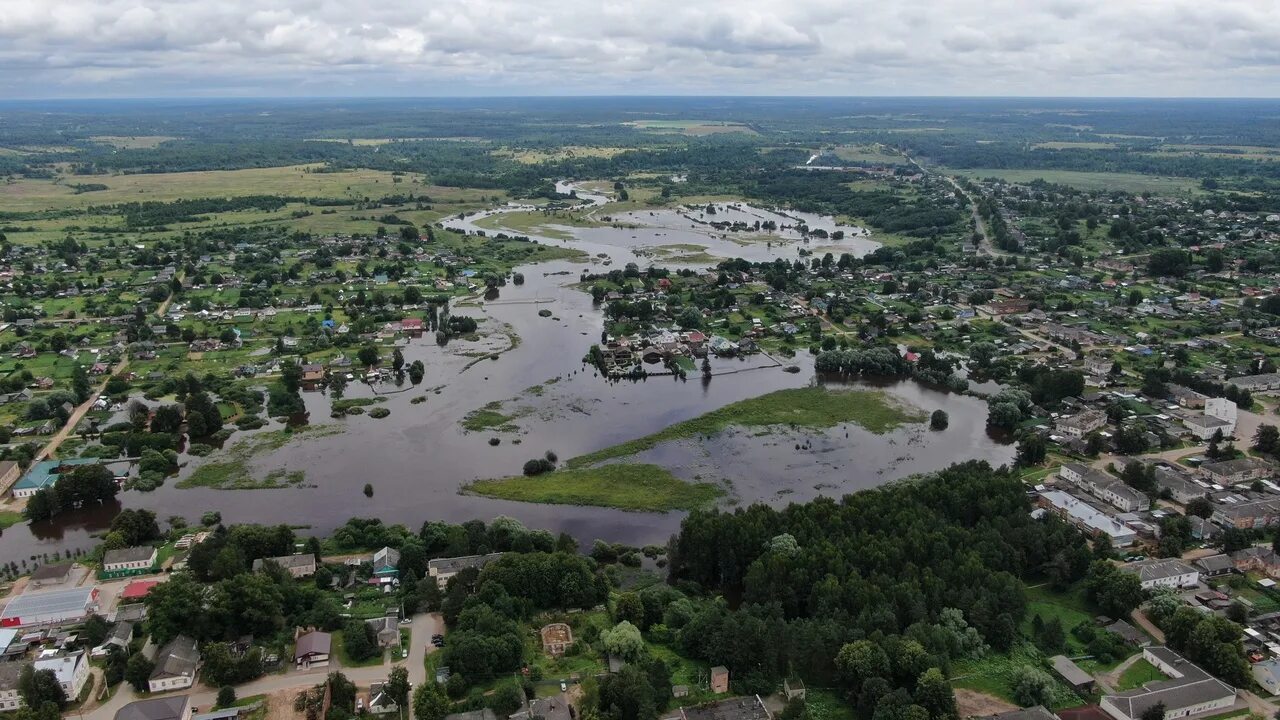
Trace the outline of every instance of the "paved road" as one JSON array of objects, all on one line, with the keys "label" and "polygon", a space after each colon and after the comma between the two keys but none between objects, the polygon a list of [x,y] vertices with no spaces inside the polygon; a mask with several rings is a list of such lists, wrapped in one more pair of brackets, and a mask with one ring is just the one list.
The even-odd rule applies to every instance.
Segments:
[{"label": "paved road", "polygon": [[972,195],[962,187],[954,177],[933,171],[927,168],[915,159],[903,152],[902,157],[917,168],[922,174],[939,176],[951,184],[956,191],[967,199],[975,229],[981,239],[978,247],[979,253],[991,257],[1006,257],[1009,253],[996,249],[992,243],[984,222],[978,210],[978,204]]},{"label": "paved road", "polygon": [[114,376],[122,372],[127,368],[129,361],[127,357],[119,363],[106,375],[104,380],[93,390],[88,399],[74,410],[67,422],[36,455],[33,462],[48,458],[69,436],[84,416],[89,411],[105,389],[107,382]]},{"label": "paved road", "polygon": [[[339,670],[359,687],[366,687],[372,682],[385,680],[393,667],[403,664],[407,668],[411,685],[415,687],[426,680],[425,656],[437,649],[430,644],[431,635],[444,633],[444,622],[440,613],[421,613],[413,617],[413,622],[403,627],[410,630],[410,656],[406,659],[388,657],[381,665],[355,668],[339,668],[335,662],[331,667],[300,671],[290,670],[284,674],[270,675],[236,687],[237,695],[243,697],[289,690],[298,690],[318,684],[332,671]],[[112,720],[119,709],[139,698],[127,684],[123,684],[112,699],[82,716],[90,720]],[[217,689],[201,684],[188,694],[194,707],[207,710],[215,705]]]}]

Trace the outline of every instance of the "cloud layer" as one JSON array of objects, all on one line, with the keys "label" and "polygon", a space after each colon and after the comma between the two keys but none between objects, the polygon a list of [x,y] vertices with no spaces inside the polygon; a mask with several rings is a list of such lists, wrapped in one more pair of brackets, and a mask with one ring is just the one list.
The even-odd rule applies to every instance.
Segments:
[{"label": "cloud layer", "polygon": [[637,0],[384,0],[367,3],[330,0],[0,0],[0,97],[220,96],[303,95],[687,94],[1280,96],[1280,2],[1269,0]]}]

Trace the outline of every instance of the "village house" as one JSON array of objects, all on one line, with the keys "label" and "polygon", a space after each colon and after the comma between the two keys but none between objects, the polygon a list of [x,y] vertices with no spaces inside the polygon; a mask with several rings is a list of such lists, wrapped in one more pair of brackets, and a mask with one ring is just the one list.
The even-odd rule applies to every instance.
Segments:
[{"label": "village house", "polygon": [[252,567],[255,572],[261,572],[265,564],[269,562],[277,565],[289,572],[292,577],[297,578],[311,577],[316,571],[316,562],[314,554],[306,553],[304,554],[255,559]]},{"label": "village house", "polygon": [[441,589],[445,588],[449,579],[460,572],[468,568],[483,569],[484,566],[500,557],[503,553],[491,553],[484,555],[479,555],[450,558],[438,558],[430,560],[428,564],[428,576],[434,578]]},{"label": "village house", "polygon": [[1280,578],[1280,556],[1269,546],[1254,546],[1231,553],[1230,558],[1236,569],[1241,572],[1261,572],[1272,578]]},{"label": "village house", "polygon": [[195,640],[185,635],[179,635],[159,649],[155,659],[155,667],[149,678],[148,687],[150,693],[189,688],[194,684],[200,658],[197,644]]},{"label": "village house", "polygon": [[139,546],[107,551],[103,556],[102,569],[98,576],[103,579],[150,573],[156,568],[158,553],[156,548],[149,546]]},{"label": "village house", "polygon": [[1211,578],[1218,577],[1232,573],[1236,570],[1235,566],[1232,560],[1228,555],[1220,553],[1197,559],[1193,564],[1199,571],[1202,577]]},{"label": "village house", "polygon": [[114,720],[193,720],[193,710],[188,696],[184,695],[173,696],[146,699],[133,702],[120,709],[114,716]]},{"label": "village house", "polygon": [[62,654],[49,657],[41,657],[34,661],[33,667],[36,672],[51,670],[69,700],[78,698],[90,676],[90,662],[84,651],[78,651],[72,653]]},{"label": "village house", "polygon": [[330,661],[332,638],[329,633],[318,631],[300,633],[295,640],[294,660],[297,668],[327,667]]},{"label": "village house", "polygon": [[374,554],[372,560],[373,575],[378,578],[394,578],[399,576],[398,566],[400,561],[400,552],[394,548],[384,547]]}]

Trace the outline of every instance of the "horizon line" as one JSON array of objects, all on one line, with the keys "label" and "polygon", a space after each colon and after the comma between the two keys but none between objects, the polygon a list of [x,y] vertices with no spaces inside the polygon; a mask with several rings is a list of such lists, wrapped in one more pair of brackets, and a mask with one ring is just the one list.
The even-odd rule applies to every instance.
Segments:
[{"label": "horizon line", "polygon": [[598,94],[576,94],[410,95],[193,95],[151,96],[136,95],[114,96],[66,96],[44,97],[37,96],[0,98],[0,105],[21,103],[60,102],[119,102],[198,101],[364,101],[387,100],[526,100],[659,99],[802,100],[1003,100],[1136,101],[1280,101],[1280,95],[1267,96],[1213,95],[1182,96],[1132,95],[957,95],[922,94],[883,95],[765,94],[727,94],[723,95],[682,93]]}]

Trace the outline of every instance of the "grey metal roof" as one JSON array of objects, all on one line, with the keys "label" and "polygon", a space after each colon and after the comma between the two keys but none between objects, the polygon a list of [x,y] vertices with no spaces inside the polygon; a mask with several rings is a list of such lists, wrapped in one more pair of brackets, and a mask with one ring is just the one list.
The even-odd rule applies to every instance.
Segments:
[{"label": "grey metal roof", "polygon": [[1073,686],[1077,686],[1086,685],[1093,682],[1093,677],[1084,671],[1068,658],[1062,655],[1051,657],[1051,662],[1054,669],[1060,676]]},{"label": "grey metal roof", "polygon": [[1169,714],[1175,714],[1181,709],[1235,696],[1236,689],[1213,677],[1175,652],[1163,646],[1153,646],[1144,649],[1163,664],[1175,669],[1177,676],[1167,680],[1150,682],[1141,688],[1106,696],[1104,699],[1118,708],[1130,718],[1137,718],[1150,708],[1162,703]]},{"label": "grey metal roof", "polygon": [[121,563],[128,563],[144,561],[149,559],[157,552],[155,548],[150,546],[137,546],[126,548],[108,551],[103,555],[103,566]]},{"label": "grey metal roof", "polygon": [[193,676],[199,661],[199,653],[194,639],[184,635],[179,635],[161,648],[156,657],[155,667],[149,679]]},{"label": "grey metal roof", "polygon": [[69,589],[38,592],[26,592],[10,600],[0,615],[4,619],[15,618],[20,619],[23,624],[27,624],[61,618],[74,618],[84,614],[92,601],[94,587],[78,587]]},{"label": "grey metal roof", "polygon": [[185,713],[188,703],[188,698],[184,695],[178,695],[137,701],[123,707],[116,714],[113,720],[180,720]]}]

